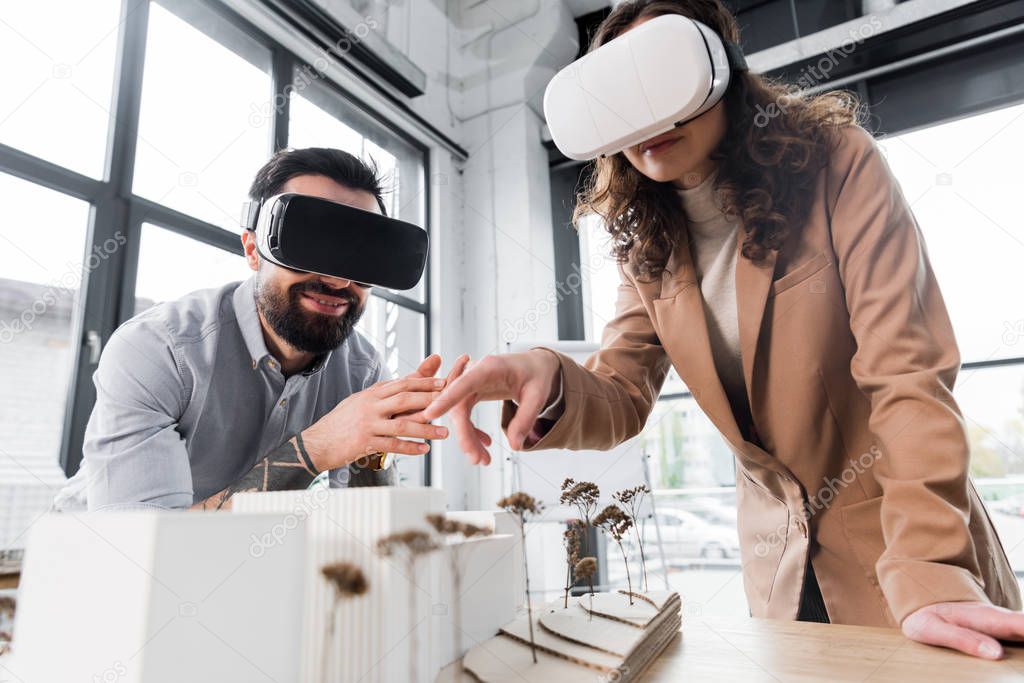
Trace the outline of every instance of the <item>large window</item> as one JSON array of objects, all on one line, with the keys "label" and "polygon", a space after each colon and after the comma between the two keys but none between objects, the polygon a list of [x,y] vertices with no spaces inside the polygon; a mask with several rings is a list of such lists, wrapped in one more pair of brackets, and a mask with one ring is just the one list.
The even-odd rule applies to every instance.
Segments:
[{"label": "large window", "polygon": [[239,281],[248,278],[252,273],[240,249],[235,254],[149,223],[144,223],[141,229],[138,264],[134,296],[134,313],[139,313],[155,304],[176,299],[184,295],[197,290],[219,287],[230,281]]},{"label": "large window", "polygon": [[52,490],[62,484],[65,478],[59,464],[64,406],[75,360],[73,338],[73,313],[79,300],[90,205],[83,201],[0,172],[0,201],[7,209],[7,215],[0,223],[0,388],[0,508],[0,543],[3,547],[23,541],[22,534],[52,499]]},{"label": "large window", "polygon": [[[239,205],[257,168],[265,161],[271,144],[272,118],[252,115],[252,105],[266,100],[271,92],[271,51],[236,27],[216,17],[211,10],[196,2],[182,18],[157,3],[150,7],[133,189],[136,194],[231,231],[239,232]],[[205,34],[198,27],[202,27],[217,37]]]},{"label": "large window", "polygon": [[[965,419],[971,450],[971,475],[987,504],[1015,572],[1024,577],[1024,304],[1019,296],[1024,289],[1024,234],[1016,199],[1019,182],[1010,150],[1024,149],[1024,104],[880,139],[880,145],[918,221],[954,327],[964,364],[954,392]],[[735,543],[735,483],[733,455],[676,375],[672,372],[644,432],[670,582],[689,598],[690,608],[703,614],[746,614],[738,556],[728,545]],[[607,240],[598,223],[588,222],[580,233],[584,326],[588,340],[599,341],[604,324],[613,316],[618,273],[607,257]],[[611,580],[625,579],[614,554],[610,554]],[[647,554],[658,564],[658,553],[652,543]]]},{"label": "large window", "polygon": [[88,3],[63,0],[59,2],[5,3],[0,28],[0,62],[5,65],[0,93],[0,142],[93,178],[102,177],[113,86],[120,4],[119,0],[96,0]]},{"label": "large window", "polygon": [[1024,229],[1018,208],[1019,176],[1011,150],[1024,149],[1024,103],[882,140],[883,150],[920,225],[952,321],[964,365],[954,391],[965,420],[971,447],[971,475],[989,510],[1017,576],[1024,576],[1024,303],[1020,295],[1024,290]]},{"label": "large window", "polygon": [[[217,2],[173,0],[108,0],[86,3],[65,1],[9,5],[0,24],[0,59],[19,68],[5,69],[0,97],[0,197],[6,213],[0,224],[0,506],[0,549],[20,546],[31,523],[47,509],[57,489],[80,463],[82,434],[95,397],[90,378],[103,345],[119,323],[154,304],[251,276],[240,250],[238,215],[252,177],[277,146],[333,146],[374,161],[386,179],[388,212],[423,226],[425,217],[425,149],[362,108],[315,70]],[[428,326],[426,280],[411,292],[374,291],[359,329],[378,347],[388,372],[405,375],[427,354]],[[424,458],[402,463],[402,476],[412,484],[424,481]]]}]

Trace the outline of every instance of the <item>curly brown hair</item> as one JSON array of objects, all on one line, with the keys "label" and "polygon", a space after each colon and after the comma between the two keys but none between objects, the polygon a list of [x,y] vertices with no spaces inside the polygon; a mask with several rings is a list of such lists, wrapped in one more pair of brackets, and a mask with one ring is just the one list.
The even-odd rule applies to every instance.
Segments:
[{"label": "curly brown hair", "polygon": [[[712,157],[719,163],[714,185],[727,216],[741,221],[745,234],[741,255],[753,261],[762,261],[769,250],[779,250],[787,237],[805,221],[813,198],[816,179],[838,137],[839,128],[858,123],[860,111],[856,97],[843,91],[810,96],[793,86],[746,71],[734,73],[724,98],[728,129]],[[674,184],[654,181],[641,174],[621,152],[597,160],[577,199],[573,222],[578,226],[585,215],[598,214],[612,238],[612,254],[620,264],[629,264],[635,275],[647,280],[660,277],[685,228],[685,216]],[[598,28],[591,42],[591,51],[622,34],[635,20],[678,13],[707,25],[728,41],[739,43],[739,30],[734,17],[718,0],[630,0],[617,6]],[[765,110],[778,114],[764,117]]]}]

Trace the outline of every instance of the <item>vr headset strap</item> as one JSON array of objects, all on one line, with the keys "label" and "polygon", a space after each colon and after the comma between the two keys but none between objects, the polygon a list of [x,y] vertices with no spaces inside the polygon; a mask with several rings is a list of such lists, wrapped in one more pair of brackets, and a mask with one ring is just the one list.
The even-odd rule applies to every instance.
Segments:
[{"label": "vr headset strap", "polygon": [[747,71],[748,67],[741,47],[731,41],[723,40],[722,42],[727,55],[728,62],[731,70],[736,71]]},{"label": "vr headset strap", "polygon": [[255,201],[247,201],[243,203],[240,220],[240,224],[244,229],[252,231],[256,229],[259,213],[261,206],[261,202]]}]

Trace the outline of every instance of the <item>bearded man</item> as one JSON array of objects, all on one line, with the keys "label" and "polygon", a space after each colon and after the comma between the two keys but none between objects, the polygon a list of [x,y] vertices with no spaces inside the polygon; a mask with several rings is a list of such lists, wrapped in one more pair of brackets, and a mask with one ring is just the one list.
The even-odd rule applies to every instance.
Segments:
[{"label": "bearded man", "polygon": [[[446,382],[434,377],[442,361],[431,355],[408,377],[388,381],[377,350],[354,327],[366,305],[370,286],[346,279],[290,269],[261,257],[253,229],[241,235],[245,257],[254,273],[248,280],[190,294],[151,308],[119,326],[104,350],[94,376],[97,398],[85,435],[82,467],[55,499],[57,509],[220,509],[229,507],[235,491],[305,489],[323,472],[333,486],[394,484],[394,471],[386,466],[391,454],[423,455],[430,447],[420,440],[447,438],[447,429],[432,425],[418,416]],[[311,196],[385,215],[380,179],[372,167],[337,149],[312,148],[279,152],[257,174],[248,195],[256,203],[285,192]],[[324,225],[316,229],[344,230],[344,226]]]}]

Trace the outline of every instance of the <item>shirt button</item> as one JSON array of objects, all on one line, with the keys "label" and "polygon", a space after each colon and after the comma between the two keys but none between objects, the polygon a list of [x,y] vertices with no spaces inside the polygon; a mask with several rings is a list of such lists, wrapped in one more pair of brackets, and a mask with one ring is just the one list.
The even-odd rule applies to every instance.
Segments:
[{"label": "shirt button", "polygon": [[252,369],[256,369],[258,365],[258,363],[256,359],[252,359]]},{"label": "shirt button", "polygon": [[283,407],[286,405],[287,401],[287,399],[281,399],[279,403],[280,406]]}]

